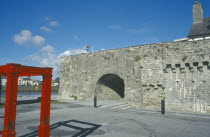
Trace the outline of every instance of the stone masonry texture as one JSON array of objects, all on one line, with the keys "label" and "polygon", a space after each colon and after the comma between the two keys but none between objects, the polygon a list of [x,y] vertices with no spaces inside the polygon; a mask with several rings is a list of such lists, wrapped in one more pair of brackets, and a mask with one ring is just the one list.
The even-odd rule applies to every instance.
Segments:
[{"label": "stone masonry texture", "polygon": [[73,96],[77,96],[77,99],[82,100],[93,100],[94,95],[101,99],[121,99],[133,106],[140,108],[155,110],[160,108],[161,97],[165,94],[166,110],[167,111],[194,113],[210,114],[210,66],[209,62],[210,58],[210,40],[201,40],[203,41],[183,42],[173,42],[171,43],[167,42],[144,45],[130,47],[96,52],[94,53],[88,53],[61,58],[61,62],[60,87],[58,95],[58,99],[69,99]]}]

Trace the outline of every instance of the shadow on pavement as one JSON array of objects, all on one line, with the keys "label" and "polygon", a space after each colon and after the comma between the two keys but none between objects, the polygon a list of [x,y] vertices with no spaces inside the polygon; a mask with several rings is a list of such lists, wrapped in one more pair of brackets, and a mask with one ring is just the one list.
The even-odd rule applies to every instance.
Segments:
[{"label": "shadow on pavement", "polygon": [[[17,101],[17,105],[26,104],[30,104],[37,103],[41,102],[41,97],[39,97],[36,99],[22,100]],[[50,100],[53,101],[57,101],[55,100]]]},{"label": "shadow on pavement", "polygon": [[36,99],[32,99],[30,100],[25,100],[17,101],[17,105],[26,104],[31,104],[40,102],[40,101]]},{"label": "shadow on pavement", "polygon": [[[36,99],[22,100],[17,101],[17,105],[26,104],[30,104],[37,103],[41,102],[41,97],[39,97]],[[3,108],[5,104],[4,103],[0,103],[1,106],[2,104]],[[55,100],[50,100],[53,101],[57,101]]]},{"label": "shadow on pavement", "polygon": [[95,107],[98,108],[102,106],[103,105],[100,105],[98,106]]},{"label": "shadow on pavement", "polygon": [[[54,124],[52,124],[50,129],[51,131],[59,127],[63,126],[69,128],[76,129],[74,130],[79,130],[79,132],[73,135],[72,136],[72,137],[76,137],[80,136],[81,137],[85,137],[89,135],[93,132],[100,127],[102,126],[100,125],[91,123],[75,120],[67,120],[69,121],[64,121],[58,122]],[[38,135],[38,131],[35,131],[21,136],[19,137],[37,137]],[[90,128],[83,128],[78,126],[74,126],[72,122],[79,124],[84,124],[86,126],[93,126]]]}]

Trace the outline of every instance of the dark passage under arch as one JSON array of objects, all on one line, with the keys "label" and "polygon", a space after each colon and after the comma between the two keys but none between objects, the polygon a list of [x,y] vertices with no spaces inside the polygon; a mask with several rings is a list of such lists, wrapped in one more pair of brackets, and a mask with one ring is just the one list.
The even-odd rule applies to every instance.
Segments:
[{"label": "dark passage under arch", "polygon": [[108,87],[114,91],[122,98],[124,98],[124,89],[125,85],[124,84],[124,80],[117,75],[113,74],[107,74],[103,75],[98,81],[97,84],[99,85],[103,85],[107,87]]}]

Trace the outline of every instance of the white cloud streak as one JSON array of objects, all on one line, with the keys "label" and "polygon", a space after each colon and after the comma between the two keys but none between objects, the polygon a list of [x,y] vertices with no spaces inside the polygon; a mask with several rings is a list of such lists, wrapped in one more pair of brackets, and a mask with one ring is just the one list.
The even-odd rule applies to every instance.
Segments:
[{"label": "white cloud streak", "polygon": [[58,26],[60,24],[56,21],[50,21],[49,24],[49,26],[54,27]]},{"label": "white cloud streak", "polygon": [[13,41],[17,44],[19,45],[30,46],[42,46],[45,42],[45,38],[41,36],[37,35],[33,36],[30,30],[22,30],[19,34],[15,34],[13,37]]},{"label": "white cloud streak", "polygon": [[42,48],[41,48],[40,52],[39,52],[35,54],[33,54],[27,57],[28,62],[29,61],[37,64],[37,66],[46,67],[50,67],[54,68],[53,70],[53,74],[56,75],[60,74],[59,73],[60,64],[58,55],[55,54],[55,49],[50,45],[48,45],[46,46]]},{"label": "white cloud streak", "polygon": [[88,53],[87,52],[86,50],[81,48],[82,49],[70,49],[60,54],[59,55],[55,53],[55,51],[54,47],[50,45],[45,45],[47,46],[42,47],[39,52],[28,56],[27,59],[27,60],[36,64],[38,64],[35,66],[46,67],[50,67],[54,68],[53,71],[53,75],[58,76],[60,72],[60,57],[63,57],[73,55],[84,53]]},{"label": "white cloud streak", "polygon": [[74,35],[73,38],[74,40],[79,41],[80,39],[80,37],[76,35]]},{"label": "white cloud streak", "polygon": [[128,32],[136,34],[143,34],[151,31],[149,30],[151,29],[145,28],[142,28],[138,29],[127,29],[127,33]]},{"label": "white cloud streak", "polygon": [[85,53],[89,53],[84,49],[70,49],[60,54],[59,57],[66,57],[67,56],[80,54]]},{"label": "white cloud streak", "polygon": [[119,25],[109,25],[108,28],[114,30],[121,30],[123,28]]},{"label": "white cloud streak", "polygon": [[51,17],[47,16],[43,18],[42,17],[42,21],[46,22],[51,20]]},{"label": "white cloud streak", "polygon": [[125,28],[124,29],[121,25],[111,24],[113,25],[108,25],[107,28],[113,30],[120,30],[131,33],[136,34],[142,34],[146,33],[151,32],[151,29],[146,27],[140,28],[127,28],[129,29]]},{"label": "white cloud streak", "polygon": [[33,36],[31,39],[31,41],[34,45],[39,46],[43,45],[45,42],[45,38],[41,37],[43,36],[36,35],[37,36]]},{"label": "white cloud streak", "polygon": [[40,30],[44,32],[49,32],[53,31],[49,28],[45,26],[41,26],[43,27],[40,27]]},{"label": "white cloud streak", "polygon": [[52,46],[48,45],[44,47],[40,50],[43,52],[45,52],[48,53],[46,52],[53,53],[55,52],[55,50]]}]

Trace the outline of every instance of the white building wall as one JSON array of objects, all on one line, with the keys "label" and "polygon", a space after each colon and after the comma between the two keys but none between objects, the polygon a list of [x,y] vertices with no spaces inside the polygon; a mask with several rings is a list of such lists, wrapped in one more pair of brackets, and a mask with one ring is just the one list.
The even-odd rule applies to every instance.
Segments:
[{"label": "white building wall", "polygon": [[2,86],[6,86],[7,79],[3,79],[1,80],[2,82]]}]

